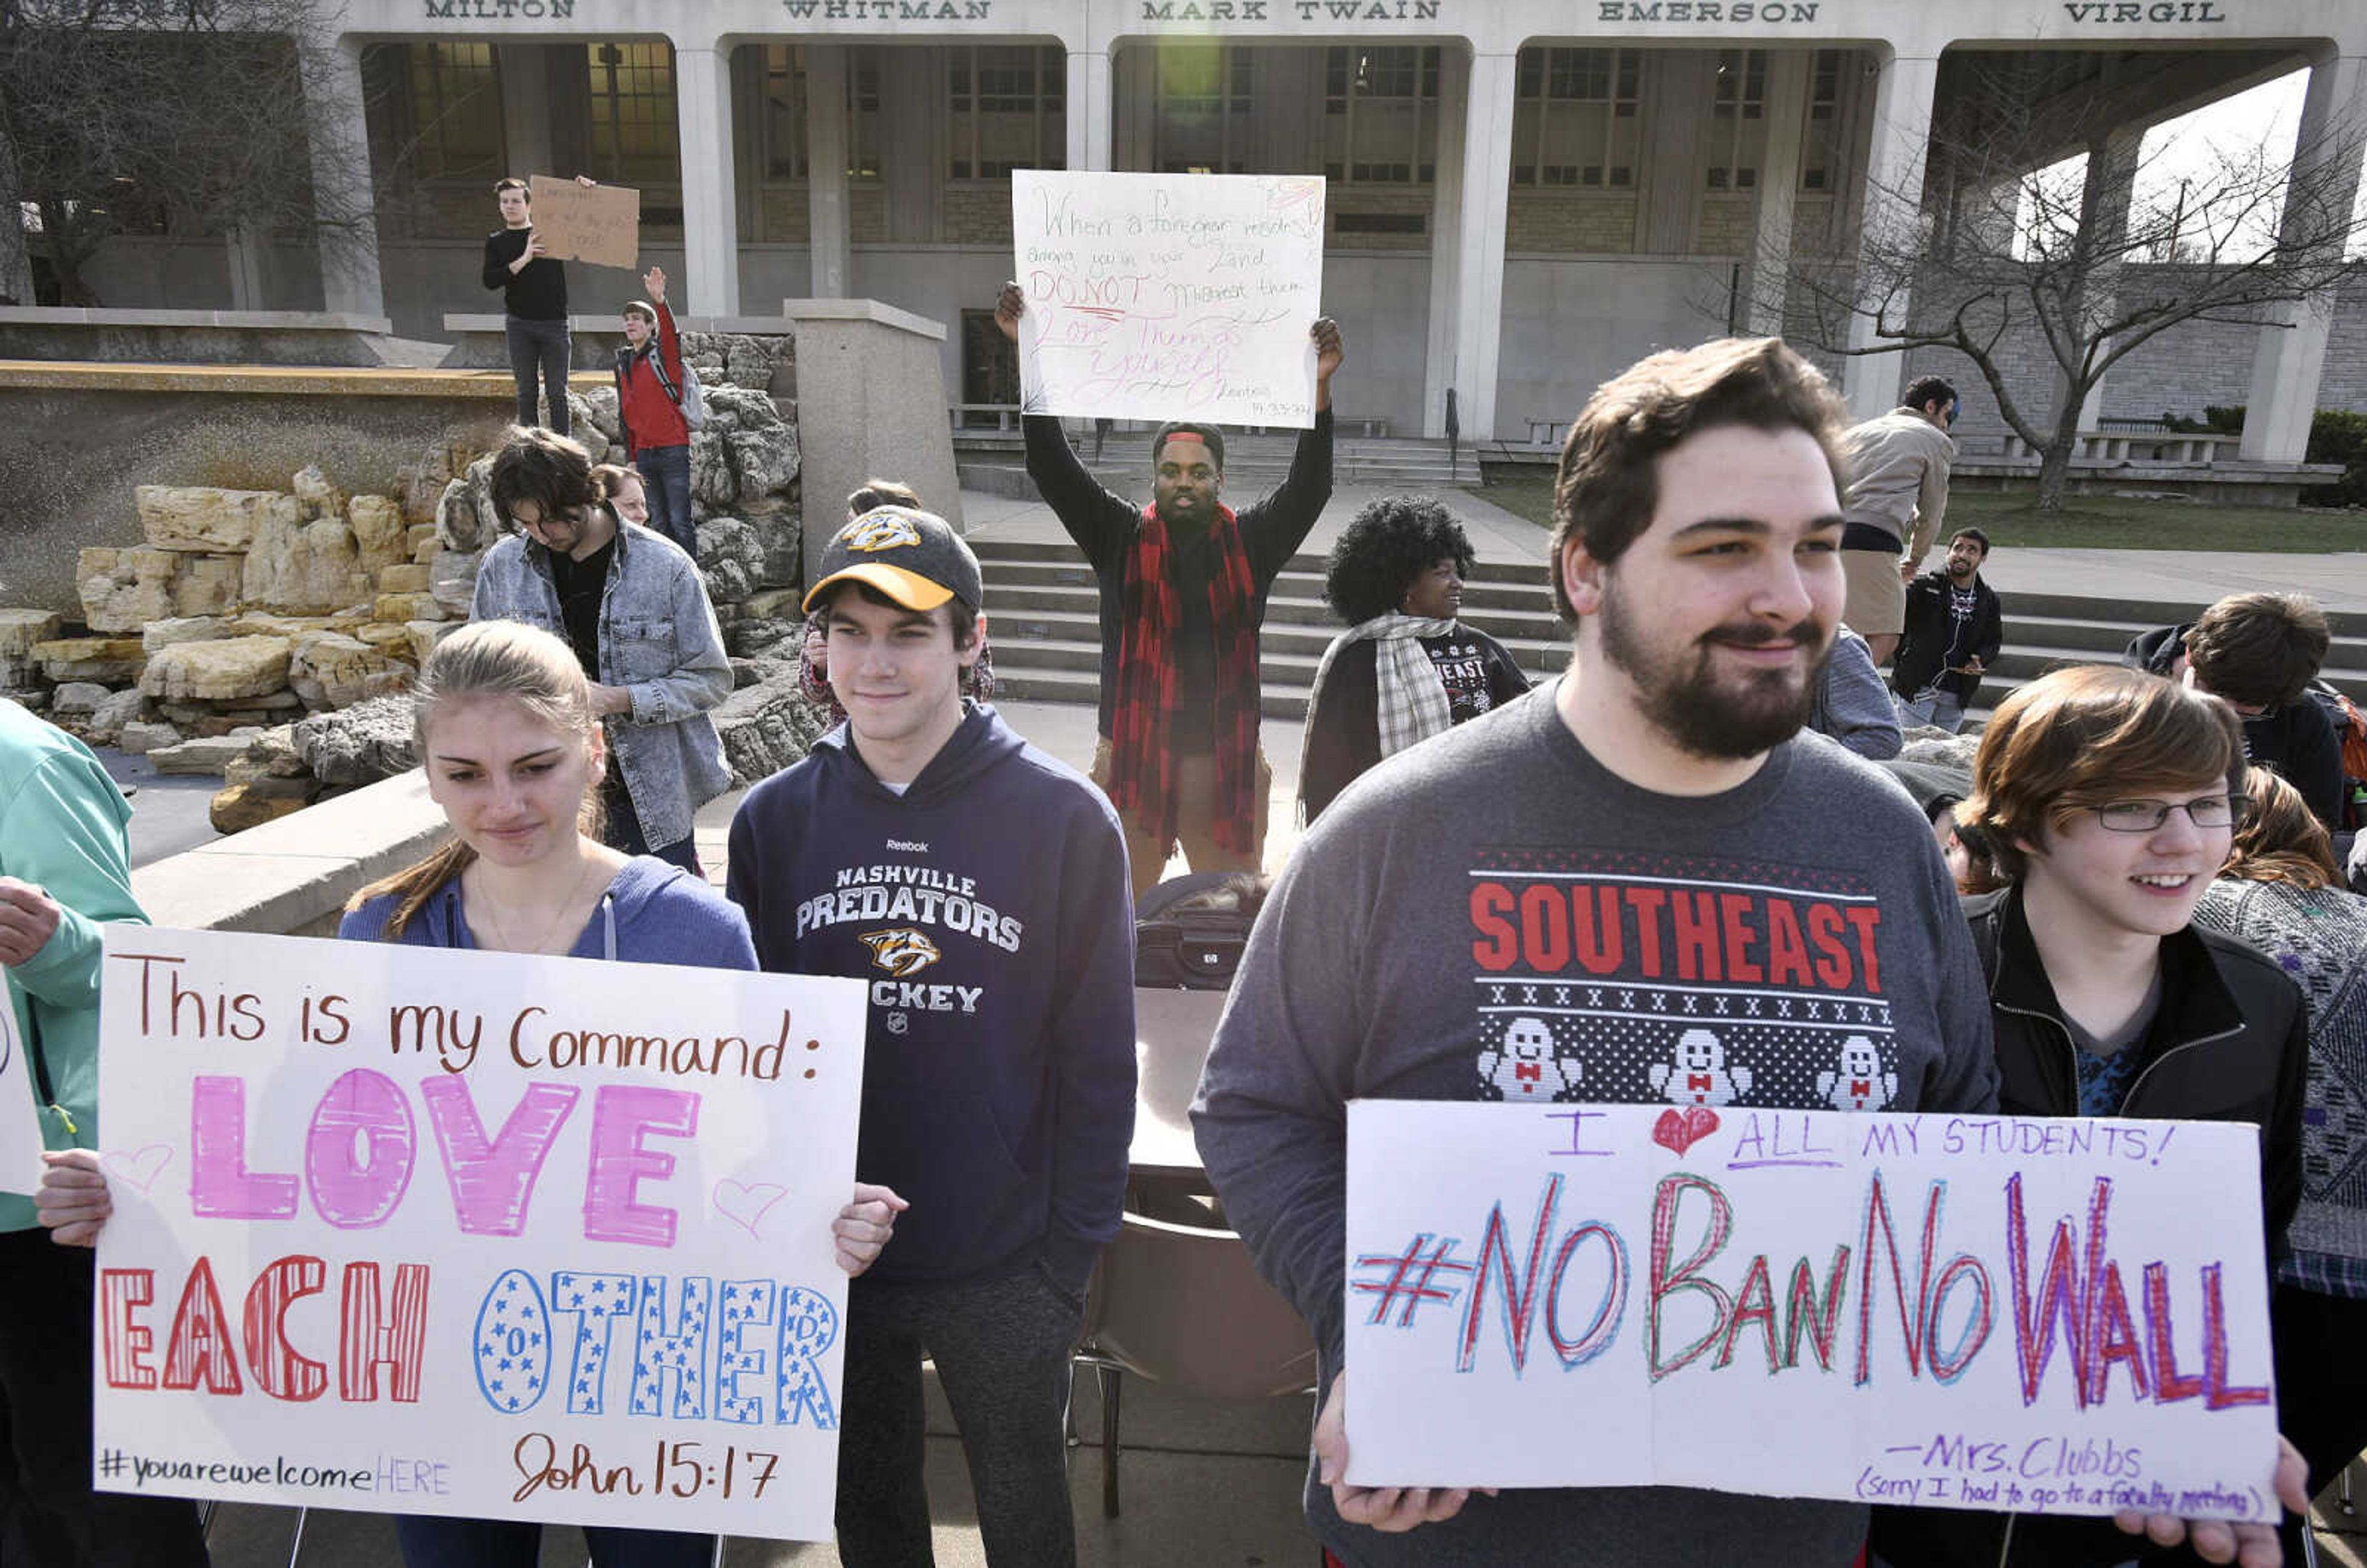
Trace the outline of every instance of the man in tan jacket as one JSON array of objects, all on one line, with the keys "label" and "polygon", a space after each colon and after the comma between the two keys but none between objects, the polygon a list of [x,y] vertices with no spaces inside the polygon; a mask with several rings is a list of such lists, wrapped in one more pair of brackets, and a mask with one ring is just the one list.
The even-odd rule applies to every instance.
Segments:
[{"label": "man in tan jacket", "polygon": [[1851,478],[1843,501],[1845,528],[1840,547],[1848,588],[1842,621],[1866,638],[1877,667],[1888,661],[1904,631],[1905,587],[1942,524],[1954,443],[1947,433],[1957,414],[1960,399],[1953,386],[1939,377],[1925,377],[1909,386],[1904,405],[1851,429],[1843,438],[1842,452]]}]

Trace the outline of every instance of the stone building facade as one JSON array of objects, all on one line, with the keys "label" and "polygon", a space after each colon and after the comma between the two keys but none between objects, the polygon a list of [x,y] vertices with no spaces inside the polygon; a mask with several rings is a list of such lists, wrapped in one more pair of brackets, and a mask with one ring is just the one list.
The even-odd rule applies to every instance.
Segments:
[{"label": "stone building facade", "polygon": [[[345,0],[338,68],[312,85],[326,130],[370,145],[378,231],[278,246],[165,237],[120,242],[94,272],[109,304],[334,309],[390,317],[403,335],[443,336],[443,316],[498,308],[475,276],[498,175],[583,172],[641,190],[644,255],[669,267],[678,307],[695,313],[771,314],[783,298],[867,296],[948,324],[943,362],[948,405],[1011,402],[1014,373],[985,314],[1011,265],[1008,171],[1017,167],[1323,174],[1330,177],[1325,301],[1354,345],[1344,410],[1408,434],[1439,434],[1452,387],[1466,434],[1523,440],[1535,422],[1569,418],[1601,378],[1652,347],[1784,324],[1780,311],[1743,305],[1742,273],[1762,254],[1849,264],[1867,217],[1923,183],[1931,118],[1952,62],[1978,51],[2056,52],[2118,83],[2135,130],[2297,68],[2311,72],[2305,139],[2367,121],[2367,5],[2343,0]],[[2101,412],[2136,418],[2238,401],[2255,409],[2246,456],[2297,459],[2313,406],[2367,403],[2367,324],[2348,298],[2334,310],[2298,309],[2272,328],[2192,326],[2148,347],[2104,387]],[[1893,402],[1908,367],[1895,352],[1847,359],[1846,392],[1861,412]],[[626,274],[577,269],[574,309],[605,312],[638,291]],[[2045,406],[2045,367],[2033,363],[2033,405]]]}]

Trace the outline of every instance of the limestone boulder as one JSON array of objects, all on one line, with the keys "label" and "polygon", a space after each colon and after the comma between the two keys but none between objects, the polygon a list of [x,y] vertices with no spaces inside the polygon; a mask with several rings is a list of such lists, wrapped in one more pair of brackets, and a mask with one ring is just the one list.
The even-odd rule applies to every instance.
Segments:
[{"label": "limestone boulder", "polygon": [[171,617],[176,612],[174,589],[176,573],[176,552],[160,548],[131,548],[118,550],[91,549],[81,551],[77,566],[92,569],[80,577],[76,586],[85,622],[93,631],[109,633],[139,633],[151,621]]},{"label": "limestone boulder", "polygon": [[81,716],[90,713],[112,694],[108,686],[87,682],[70,682],[59,684],[51,695],[51,712],[61,716]]},{"label": "limestone boulder", "polygon": [[743,615],[758,619],[802,619],[802,590],[795,587],[764,589],[751,594],[742,606]]},{"label": "limestone boulder", "polygon": [[28,608],[0,608],[0,691],[28,694],[42,677],[30,652],[35,644],[54,639],[62,626],[62,618],[50,611]]},{"label": "limestone boulder", "polygon": [[391,662],[382,650],[357,638],[332,632],[320,632],[298,638],[292,643],[288,673],[289,686],[311,707],[347,707],[367,696],[367,683],[371,676],[388,671]]},{"label": "limestone boulder", "polygon": [[475,583],[483,551],[440,550],[429,565],[428,592],[444,615],[466,618],[472,605]]},{"label": "limestone boulder", "polygon": [[376,574],[376,585],[380,593],[428,592],[432,586],[429,566],[406,562],[379,569]]},{"label": "limestone boulder", "polygon": [[375,598],[370,616],[373,621],[392,624],[401,624],[419,620],[436,620],[444,618],[447,613],[432,592],[411,592],[380,593]]},{"label": "limestone boulder", "polygon": [[111,693],[94,706],[85,726],[86,734],[95,744],[113,745],[127,725],[146,719],[149,716],[149,699],[134,686],[123,691]]},{"label": "limestone boulder", "polygon": [[139,637],[96,637],[54,639],[35,643],[28,655],[51,682],[92,682],[116,687],[139,680],[146,658]]},{"label": "limestone boulder", "polygon": [[309,465],[292,477],[291,491],[305,520],[309,522],[330,518],[342,518],[345,510],[345,497],[327,478],[318,465]]},{"label": "limestone boulder", "polygon": [[624,462],[624,446],[617,435],[614,417],[605,428],[594,413],[594,399],[603,398],[613,406],[615,395],[613,386],[597,389],[590,395],[571,392],[568,399],[571,417],[571,436],[584,447],[594,464],[610,461]]},{"label": "limestone boulder", "polygon": [[241,757],[262,730],[258,727],[233,730],[226,735],[184,739],[177,744],[153,750],[147,755],[160,773],[181,775],[222,774],[232,761]]},{"label": "limestone boulder", "polygon": [[276,492],[199,487],[142,485],[135,487],[135,506],[144,536],[153,548],[205,552],[241,552],[249,548],[258,523],[274,502],[289,499]]},{"label": "limestone boulder", "polygon": [[346,508],[346,520],[355,540],[363,569],[372,573],[410,561],[412,554],[408,524],[401,507],[393,498],[377,495],[353,496]]},{"label": "limestone boulder", "polygon": [[738,620],[723,629],[723,639],[728,654],[751,659],[766,654],[794,655],[803,630],[802,621],[751,617]]},{"label": "limestone boulder", "polygon": [[412,705],[407,698],[391,696],[369,700],[346,709],[311,716],[295,725],[294,743],[309,772],[323,785],[341,786],[366,784],[403,773],[419,763],[413,731]]},{"label": "limestone boulder", "polygon": [[439,539],[447,549],[467,552],[480,550],[501,537],[505,530],[490,496],[490,472],[493,458],[488,455],[470,464],[463,474],[448,483],[438,503],[436,525]]},{"label": "limestone boulder", "polygon": [[720,433],[704,429],[694,437],[691,452],[691,486],[694,502],[711,513],[731,511],[737,499],[737,482],[730,468],[728,446]]},{"label": "limestone boulder", "polygon": [[249,637],[182,643],[166,648],[148,661],[140,687],[152,697],[176,703],[260,698],[287,689],[292,645],[287,637]]},{"label": "limestone boulder", "polygon": [[422,669],[436,645],[463,623],[458,620],[448,621],[420,620],[408,623],[406,628],[413,661]]},{"label": "limestone boulder", "polygon": [[142,631],[142,647],[152,656],[166,648],[185,642],[220,639],[232,635],[232,622],[221,616],[165,617],[150,623]]},{"label": "limestone boulder", "polygon": [[244,556],[231,554],[211,555],[183,555],[173,585],[173,615],[183,617],[221,615],[236,607],[243,586]]},{"label": "limestone boulder", "polygon": [[0,659],[28,660],[35,644],[55,639],[62,626],[61,617],[53,612],[34,608],[0,608]]},{"label": "limestone boulder", "polygon": [[[582,395],[571,397],[571,410],[581,410],[585,423],[597,431],[600,441],[621,442],[623,426],[619,415],[617,395],[612,384]],[[579,424],[570,434],[590,447],[589,433]]]},{"label": "limestone boulder", "polygon": [[408,548],[408,559],[419,564],[427,564],[443,546],[436,527],[432,522],[424,525],[415,524],[407,530]]},{"label": "limestone boulder", "polygon": [[216,831],[228,836],[300,811],[319,795],[319,786],[311,779],[264,777],[231,784],[215,794],[210,805],[209,818]]},{"label": "limestone boulder", "polygon": [[771,427],[732,433],[724,437],[734,480],[734,492],[737,499],[749,500],[778,493],[798,479],[801,468],[801,452],[795,430],[777,423]]},{"label": "limestone boulder", "polygon": [[127,723],[119,734],[116,743],[118,749],[129,754],[142,755],[180,743],[182,737],[175,727],[165,722],[142,720]]},{"label": "limestone boulder", "polygon": [[793,670],[782,666],[773,677],[734,693],[709,715],[721,739],[735,787],[746,787],[804,758],[813,743],[829,727],[825,714],[800,695]]},{"label": "limestone boulder", "polygon": [[451,479],[465,470],[470,459],[467,451],[440,442],[425,449],[420,457],[397,481],[397,496],[407,521],[413,525],[433,526],[441,496]]},{"label": "limestone boulder", "polygon": [[227,783],[236,784],[266,777],[309,779],[311,775],[294,744],[294,724],[283,724],[264,729],[250,741],[246,750],[226,767],[224,776]]},{"label": "limestone boulder", "polygon": [[245,560],[243,592],[245,603],[277,612],[300,615],[324,615],[369,598],[372,589],[369,574],[363,570],[353,532],[342,520],[332,517],[307,522],[295,513],[293,501],[269,509],[257,525],[255,541]]},{"label": "limestone boulder", "polygon": [[394,650],[398,656],[407,655],[411,647],[410,634],[407,626],[368,622],[356,628],[352,635],[358,640],[382,650]]},{"label": "limestone boulder", "polygon": [[756,530],[746,522],[732,516],[714,515],[696,524],[699,562],[706,576],[709,597],[719,604],[743,601],[759,586],[764,564],[764,544]]}]

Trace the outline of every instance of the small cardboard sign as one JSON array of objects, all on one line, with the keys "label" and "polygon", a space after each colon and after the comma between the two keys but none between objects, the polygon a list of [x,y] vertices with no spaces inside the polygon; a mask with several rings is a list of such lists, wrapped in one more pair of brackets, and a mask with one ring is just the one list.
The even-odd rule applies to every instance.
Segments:
[{"label": "small cardboard sign", "polygon": [[533,227],[548,255],[559,260],[578,260],[590,265],[630,269],[637,265],[640,196],[635,188],[601,185],[583,186],[570,179],[534,175],[529,181]]}]

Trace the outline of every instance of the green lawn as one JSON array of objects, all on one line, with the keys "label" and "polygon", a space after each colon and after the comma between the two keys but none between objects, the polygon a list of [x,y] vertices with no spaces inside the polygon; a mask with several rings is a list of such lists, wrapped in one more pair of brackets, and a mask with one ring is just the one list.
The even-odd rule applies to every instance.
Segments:
[{"label": "green lawn", "polygon": [[[1976,525],[1990,536],[1994,547],[2180,549],[2309,553],[2367,551],[2367,513],[2136,500],[2074,495],[2061,513],[2039,513],[2029,494],[1961,490],[1952,492],[1945,519],[1950,528]],[[1484,499],[1547,527],[1551,523],[1552,471],[1537,465],[1490,466]]]}]

